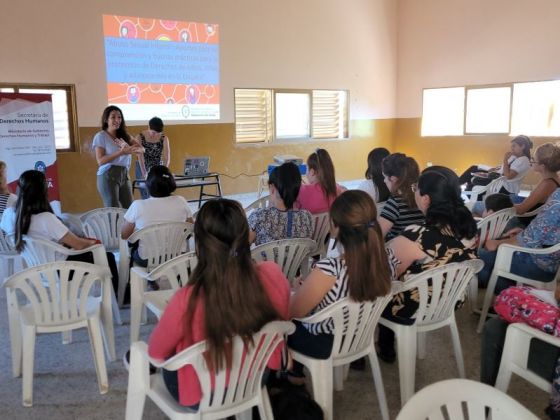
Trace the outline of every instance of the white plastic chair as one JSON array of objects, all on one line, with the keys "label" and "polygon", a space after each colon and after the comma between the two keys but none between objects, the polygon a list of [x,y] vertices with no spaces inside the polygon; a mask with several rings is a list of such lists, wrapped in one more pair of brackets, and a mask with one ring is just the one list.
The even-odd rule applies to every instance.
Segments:
[{"label": "white plastic chair", "polygon": [[244,209],[247,216],[251,213],[257,209],[271,207],[270,196],[271,195],[267,195],[261,197],[254,201],[250,204]]},{"label": "white plastic chair", "polygon": [[414,395],[401,410],[395,420],[416,420],[420,419],[437,420],[443,419],[454,420],[481,420],[485,419],[500,420],[538,420],[538,418],[517,401],[495,388],[479,382],[463,379],[451,379],[432,384],[424,388]]},{"label": "white plastic chair", "polygon": [[[197,257],[194,251],[178,256],[160,265],[149,273],[138,267],[131,268],[131,304],[130,327],[130,337],[131,343],[137,341],[139,337],[140,325],[144,306],[152,312],[159,319],[168,302],[177,290],[187,284],[189,278],[197,263]],[[166,280],[169,284],[169,288],[155,291],[146,289],[147,281]]]},{"label": "white plastic chair", "polygon": [[82,221],[79,216],[71,213],[61,213],[59,217],[63,222],[70,230],[71,232],[80,237],[83,237],[85,233],[84,227]]},{"label": "white plastic chair", "polygon": [[317,246],[316,242],[310,239],[298,238],[290,238],[271,242],[259,245],[251,250],[251,254],[253,259],[258,262],[265,261],[273,261],[281,267],[285,276],[289,279],[290,283],[296,278],[298,270],[307,263],[310,255],[316,250]]},{"label": "white plastic chair", "polygon": [[[146,342],[136,342],[132,344],[131,351],[126,411],[126,420],[138,420],[142,418],[146,395],[169,417],[174,420],[183,419],[219,419],[238,414],[245,413],[253,407],[257,405],[261,419],[272,420],[273,416],[266,388],[261,385],[263,373],[272,354],[276,348],[283,340],[285,334],[290,334],[296,329],[292,323],[283,321],[275,321],[267,324],[252,337],[254,345],[247,349],[240,337],[234,337],[232,341],[232,364],[229,373],[229,383],[226,382],[226,370],[215,373],[208,370],[204,354],[206,350],[206,342],[197,343],[169,359],[163,362],[152,359],[148,356]],[[196,413],[179,405],[169,393],[160,374],[149,375],[149,365],[150,361],[154,366],[175,371],[186,365],[192,365],[198,377],[203,395]],[[211,387],[213,381],[215,386]]]},{"label": "white plastic chair", "polygon": [[316,255],[319,255],[319,258],[322,259],[326,257],[328,244],[327,237],[329,233],[330,229],[330,221],[329,212],[312,214],[314,230],[311,238],[317,243],[317,250]]},{"label": "white plastic chair", "polygon": [[103,348],[100,324],[102,294],[95,295],[96,290],[105,290],[111,287],[111,276],[108,269],[91,264],[72,261],[61,261],[33,267],[20,272],[7,279],[4,285],[7,289],[7,297],[10,320],[16,328],[12,332],[13,376],[18,376],[23,372],[23,406],[32,406],[33,398],[33,378],[35,339],[37,333],[48,333],[69,331],[80,328],[88,328],[99,388],[101,394],[108,392],[108,381]]},{"label": "white plastic chair", "polygon": [[412,325],[403,325],[384,318],[380,319],[379,323],[393,330],[396,336],[400,386],[402,404],[406,403],[414,393],[415,385],[415,378],[416,356],[424,359],[426,351],[426,333],[444,327],[450,327],[456,361],[460,377],[465,378],[465,370],[459,334],[455,318],[455,306],[463,295],[467,286],[473,275],[483,267],[483,262],[479,260],[471,260],[460,263],[452,263],[428,270],[408,278],[395,293],[417,290],[419,301],[419,307],[414,317],[415,321]]},{"label": "white plastic chair", "polygon": [[[108,268],[107,256],[103,245],[97,244],[81,250],[73,250],[65,247],[52,241],[23,235],[25,245],[21,253],[28,267],[31,267],[47,263],[59,261],[65,261],[68,256],[73,255],[78,255],[88,252],[92,252],[95,265],[104,268]],[[113,317],[118,324],[122,324],[119,310],[115,294],[112,286],[104,289],[101,318],[104,332],[106,348],[108,354],[109,360],[114,361],[116,357],[113,321]],[[71,333],[65,333],[63,342],[71,342]]]},{"label": "white plastic chair", "polygon": [[317,313],[303,319],[299,319],[302,323],[313,324],[331,319],[333,324],[334,340],[331,354],[329,358],[324,360],[313,358],[292,350],[293,359],[307,367],[310,372],[312,381],[314,398],[324,411],[325,420],[333,420],[333,382],[338,390],[342,390],[342,385],[345,365],[368,355],[371,367],[381,413],[383,420],[389,420],[388,410],[382,378],[374,344],[374,331],[382,312],[393,295],[389,294],[385,297],[380,297],[374,302],[356,303],[347,298],[343,299]]},{"label": "white plastic chair", "polygon": [[557,272],[553,280],[549,282],[542,282],[518,275],[510,273],[510,269],[513,256],[516,251],[537,255],[546,255],[560,251],[560,243],[551,247],[542,249],[527,248],[509,244],[501,244],[498,248],[494,267],[487,286],[480,318],[476,332],[481,333],[488,314],[489,309],[492,302],[498,277],[506,278],[522,284],[527,284],[542,289],[551,290],[555,290],[556,285],[560,277],[560,268]]},{"label": "white plastic chair", "polygon": [[542,209],[544,205],[544,204],[531,211],[529,211],[525,213],[517,215],[518,218],[533,217],[539,214]]},{"label": "white plastic chair", "polygon": [[[502,235],[507,224],[515,215],[515,210],[512,208],[507,208],[491,214],[481,220],[477,224],[477,228],[479,232],[479,241],[477,251],[483,248],[485,242],[490,239],[496,239]],[[475,274],[470,284],[469,299],[471,311],[480,311],[478,304],[478,278]]]},{"label": "white plastic chair", "polygon": [[506,393],[513,373],[517,374],[542,390],[550,393],[552,389],[551,381],[541,377],[529,369],[528,364],[530,350],[530,346],[532,339],[538,339],[554,346],[560,348],[560,338],[545,333],[537,329],[521,323],[515,323],[508,326],[499,370],[495,387]]},{"label": "white plastic chair", "polygon": [[112,207],[95,209],[83,214],[80,218],[84,227],[85,236],[100,240],[107,252],[112,252],[115,256],[116,261],[118,265],[119,277],[118,303],[122,307],[124,300],[124,292],[125,288],[121,288],[121,278],[126,279],[128,276],[128,266],[124,266],[120,257],[120,236],[126,210],[121,208]]},{"label": "white plastic chair", "polygon": [[463,191],[462,194],[466,195],[468,199],[464,204],[471,210],[476,202],[479,201],[479,197],[483,194],[489,194],[498,193],[504,185],[507,178],[502,176],[491,182],[485,186],[475,185],[471,191]]},{"label": "white plastic chair", "polygon": [[0,282],[17,272],[22,270],[23,266],[23,259],[19,254],[9,243],[3,231],[1,229],[0,232]]}]

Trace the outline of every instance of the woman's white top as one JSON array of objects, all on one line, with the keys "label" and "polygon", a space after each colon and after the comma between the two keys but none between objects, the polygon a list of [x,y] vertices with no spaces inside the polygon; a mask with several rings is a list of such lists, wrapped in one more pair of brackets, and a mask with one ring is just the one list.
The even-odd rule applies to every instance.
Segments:
[{"label": "woman's white top", "polygon": [[[31,216],[31,221],[27,235],[35,238],[36,237],[53,241],[58,243],[70,230],[52,213],[48,212],[43,212]],[[0,224],[0,228],[8,235],[13,235],[15,232],[16,216],[15,207],[9,207],[4,212]]]},{"label": "woman's white top", "polygon": [[[531,167],[531,165],[528,156],[515,157],[517,156],[511,156],[508,160],[509,165],[510,169],[516,172],[517,174],[515,177],[509,180],[505,179],[504,187],[507,191],[513,194],[519,193],[521,185],[521,182]],[[501,168],[499,173],[503,174],[503,168]]]},{"label": "woman's white top", "polygon": [[361,182],[360,183],[355,189],[360,190],[366,192],[374,201],[376,203],[378,202],[379,194],[377,186],[374,184],[372,180],[370,180],[366,179]]}]

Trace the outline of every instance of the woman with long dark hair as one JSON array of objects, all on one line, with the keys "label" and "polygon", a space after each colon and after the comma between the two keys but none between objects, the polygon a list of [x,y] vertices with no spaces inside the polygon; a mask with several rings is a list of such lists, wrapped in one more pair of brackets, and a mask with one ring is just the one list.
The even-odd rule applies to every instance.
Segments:
[{"label": "woman with long dark hair", "polygon": [[93,141],[93,146],[99,167],[97,173],[97,187],[105,207],[119,207],[128,208],[133,200],[132,189],[128,173],[131,163],[131,155],[135,153],[143,153],[143,148],[129,135],[122,112],[118,107],[112,105],[105,108],[101,120],[102,130],[95,135]]},{"label": "woman with long dark hair", "polygon": [[[397,274],[404,282],[408,276],[450,263],[460,262],[475,258],[477,227],[474,218],[463,202],[458,178],[452,170],[444,167],[430,167],[423,171],[417,183],[412,184],[412,188],[418,209],[426,216],[423,225],[412,225],[405,228],[401,235],[390,241],[388,245],[398,261]],[[383,316],[398,323],[410,324],[419,304],[418,295],[413,291],[396,294],[385,310]],[[390,329],[379,325],[379,357],[389,363],[395,360],[394,335]]]},{"label": "woman with long dark hair", "polygon": [[[251,336],[269,322],[278,319],[287,319],[290,289],[289,284],[278,265],[272,262],[253,263],[249,245],[249,227],[243,210],[237,201],[223,199],[217,199],[206,202],[199,212],[194,227],[198,263],[187,284],[174,295],[150,337],[148,350],[151,357],[162,360],[169,358],[190,346],[204,340],[208,343],[208,362],[211,369],[218,371],[229,367],[230,360],[227,356],[232,337],[240,336],[248,342]],[[181,405],[196,407],[201,399],[200,383],[192,366],[186,366],[175,372],[163,370],[163,377],[168,389]],[[280,368],[280,354],[278,350],[269,362],[269,368],[276,369]]]},{"label": "woman with long dark hair", "polygon": [[384,202],[390,197],[390,192],[386,184],[385,185],[382,169],[382,160],[391,154],[386,148],[381,147],[379,148],[375,148],[369,152],[367,159],[368,166],[365,175],[366,180],[362,181],[357,187],[358,190],[362,190],[369,194],[376,203]]},{"label": "woman with long dark hair", "polygon": [[318,149],[307,158],[307,179],[309,183],[301,186],[297,201],[299,208],[305,209],[314,214],[327,212],[335,199],[345,189],[336,183],[334,166],[331,158],[327,150],[323,149]]},{"label": "woman with long dark hair", "polygon": [[419,168],[417,162],[411,157],[409,157],[402,153],[394,153],[382,160],[382,169],[385,183],[390,192],[390,196],[384,206],[378,219],[383,235],[389,240],[400,234],[404,228],[412,224],[422,224],[424,216],[417,206],[411,186],[417,182],[419,174]]},{"label": "woman with long dark hair", "polygon": [[[292,297],[290,303],[290,317],[301,318],[319,311],[346,297],[358,302],[373,301],[378,297],[389,293],[391,280],[393,276],[391,267],[395,264],[388,263],[391,256],[387,254],[382,234],[378,224],[376,206],[372,199],[363,191],[351,190],[343,193],[336,199],[330,209],[331,227],[331,236],[338,240],[341,253],[339,257],[320,260],[310,274]],[[303,354],[321,359],[327,359],[332,351],[333,338],[332,323],[328,321],[308,326],[296,321],[296,332],[289,336],[288,343],[290,347]],[[291,380],[295,383],[303,377],[302,365],[295,362]]]},{"label": "woman with long dark hair", "polygon": [[268,180],[271,206],[266,208],[257,209],[249,215],[248,220],[251,231],[249,240],[257,245],[277,240],[289,238],[310,238],[313,233],[313,220],[311,214],[306,210],[298,210],[293,208],[301,186],[301,175],[297,166],[293,163],[287,163],[283,164],[272,171]]}]

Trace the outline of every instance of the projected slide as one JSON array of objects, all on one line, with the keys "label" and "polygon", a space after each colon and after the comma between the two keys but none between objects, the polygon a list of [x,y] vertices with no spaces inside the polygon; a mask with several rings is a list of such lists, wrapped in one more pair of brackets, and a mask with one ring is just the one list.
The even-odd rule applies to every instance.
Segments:
[{"label": "projected slide", "polygon": [[119,106],[123,111],[126,120],[135,121],[146,121],[155,115],[165,120],[212,120],[219,119],[219,25],[212,24],[104,15],[103,20],[107,81],[108,103]]}]

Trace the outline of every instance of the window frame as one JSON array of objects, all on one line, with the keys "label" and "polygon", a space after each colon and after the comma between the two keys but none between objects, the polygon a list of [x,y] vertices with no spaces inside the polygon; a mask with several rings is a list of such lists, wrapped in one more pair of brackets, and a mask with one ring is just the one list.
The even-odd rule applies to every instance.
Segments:
[{"label": "window frame", "polygon": [[0,89],[13,89],[15,93],[19,93],[20,89],[29,89],[62,90],[66,91],[66,97],[68,121],[68,127],[70,142],[69,148],[57,148],[55,140],[55,147],[57,153],[75,152],[79,151],[79,135],[77,115],[76,89],[74,84],[42,83],[14,83],[0,82]]},{"label": "window frame", "polygon": [[[285,88],[262,88],[244,87],[240,88],[236,87],[233,92],[234,100],[234,142],[236,146],[257,144],[276,145],[290,143],[322,142],[327,141],[345,141],[350,139],[350,89],[307,89]],[[271,122],[270,120],[271,133],[270,138],[261,140],[245,141],[237,139],[237,107],[236,90],[256,90],[269,91],[271,95]],[[331,91],[344,92],[346,96],[344,123],[343,137],[323,138],[313,138],[313,91]],[[309,137],[277,137],[276,132],[276,93],[304,93],[309,95]]]}]

